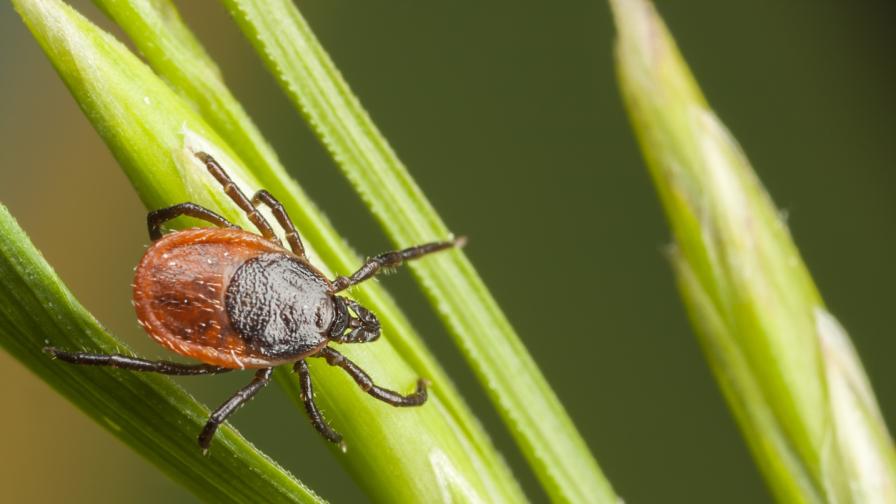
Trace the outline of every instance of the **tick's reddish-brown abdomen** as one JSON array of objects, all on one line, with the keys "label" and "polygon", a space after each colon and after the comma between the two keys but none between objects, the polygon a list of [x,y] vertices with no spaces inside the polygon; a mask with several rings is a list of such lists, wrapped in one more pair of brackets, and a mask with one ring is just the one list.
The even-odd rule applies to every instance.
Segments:
[{"label": "tick's reddish-brown abdomen", "polygon": [[134,303],[139,323],[153,339],[170,350],[212,365],[233,368],[251,368],[268,367],[276,363],[251,351],[232,325],[225,308],[225,295],[232,276],[240,266],[248,260],[266,253],[287,253],[284,249],[260,236],[239,229],[197,228],[166,235],[151,245],[137,267],[134,284]]}]

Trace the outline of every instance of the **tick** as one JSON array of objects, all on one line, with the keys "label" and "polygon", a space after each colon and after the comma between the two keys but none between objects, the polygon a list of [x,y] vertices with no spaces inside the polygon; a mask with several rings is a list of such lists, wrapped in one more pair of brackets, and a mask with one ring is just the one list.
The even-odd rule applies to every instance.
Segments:
[{"label": "tick", "polygon": [[[199,151],[195,156],[203,162],[228,196],[244,211],[261,235],[243,230],[215,212],[189,202],[149,212],[147,221],[151,243],[136,269],[132,298],[139,323],[154,340],[167,349],[202,362],[197,364],[147,360],[124,355],[69,352],[50,347],[44,349],[55,358],[70,363],[176,375],[209,375],[241,369],[257,369],[253,380],[213,412],[198,437],[199,446],[206,452],[219,425],[269,383],[275,366],[292,363],[301,383],[301,398],[313,425],[326,439],[343,447],[342,436],[327,424],[315,403],[307,358],[324,358],[328,364],[342,368],[365,392],[379,400],[398,407],[419,406],[427,400],[426,382],[418,380],[415,392],[405,395],[377,386],[361,368],[328,345],[332,343],[367,343],[380,338],[381,328],[377,317],[363,306],[339,293],[403,262],[464,244],[463,238],[383,253],[367,260],[355,273],[330,281],[307,259],[301,239],[281,203],[265,190],[258,191],[250,201],[210,155]],[[162,234],[162,224],[180,216],[188,216],[217,225]],[[285,249],[267,220],[257,209],[265,204],[284,231],[290,250]]]}]

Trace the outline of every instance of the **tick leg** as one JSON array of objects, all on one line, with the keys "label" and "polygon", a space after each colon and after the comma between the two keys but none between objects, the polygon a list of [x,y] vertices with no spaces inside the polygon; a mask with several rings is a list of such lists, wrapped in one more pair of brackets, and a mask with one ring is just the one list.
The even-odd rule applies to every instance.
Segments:
[{"label": "tick leg", "polygon": [[306,362],[303,360],[298,360],[294,366],[294,370],[299,376],[301,388],[301,397],[312,424],[319,433],[325,438],[332,443],[339,444],[344,451],[345,447],[342,440],[342,436],[328,425],[323,417],[321,412],[314,401],[314,396],[310,372]]},{"label": "tick leg", "polygon": [[305,257],[305,251],[300,237],[293,223],[290,219],[283,205],[272,195],[267,190],[261,189],[252,197],[252,204],[256,206],[263,204],[267,205],[280,225],[286,233],[286,238],[294,254],[304,259]]},{"label": "tick leg", "polygon": [[400,266],[405,261],[416,259],[435,252],[455,247],[462,247],[466,241],[466,237],[459,237],[451,241],[433,242],[397,251],[385,252],[367,260],[365,264],[349,277],[339,276],[333,282],[334,293],[340,291],[364,281],[374,276],[384,268],[388,268]]},{"label": "tick leg", "polygon": [[234,369],[202,364],[185,364],[167,361],[153,361],[117,354],[98,354],[78,352],[68,352],[52,347],[45,347],[43,351],[55,358],[68,363],[93,366],[105,366],[136,371],[153,372],[169,375],[203,375],[225,373]]},{"label": "tick leg", "polygon": [[195,156],[199,159],[204,162],[208,170],[223,187],[226,194],[244,211],[251,222],[258,228],[260,232],[266,239],[279,243],[273,229],[264,217],[220,166],[214,158],[205,152],[196,152]]},{"label": "tick leg", "polygon": [[221,227],[226,227],[235,228],[237,226],[218,214],[197,204],[187,202],[149,212],[147,216],[147,222],[150,238],[154,241],[162,237],[161,228],[162,224],[175,218],[184,215],[216,224]]},{"label": "tick leg", "polygon": [[233,413],[252,398],[269,383],[273,368],[264,368],[257,371],[251,383],[238,391],[229,399],[212,413],[209,419],[198,437],[198,442],[204,453],[207,451],[214,435],[219,426]]},{"label": "tick leg", "polygon": [[427,399],[426,381],[418,379],[416,391],[406,396],[391,390],[382,388],[374,384],[369,375],[354,363],[332,348],[325,347],[313,357],[323,357],[330,365],[340,367],[348,373],[365,392],[377,399],[397,407],[416,406],[423,404]]}]

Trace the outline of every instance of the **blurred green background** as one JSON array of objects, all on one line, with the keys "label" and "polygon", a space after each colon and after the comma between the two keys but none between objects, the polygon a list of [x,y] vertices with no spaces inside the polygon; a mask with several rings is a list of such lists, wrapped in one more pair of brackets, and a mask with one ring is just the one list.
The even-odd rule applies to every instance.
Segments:
[{"label": "blurred green background", "polygon": [[[770,498],[710,375],[688,325],[661,250],[670,237],[619,100],[612,67],[613,30],[607,6],[602,1],[416,3],[331,1],[298,3],[340,69],[452,229],[470,236],[469,254],[567,408],[619,494],[629,502],[765,502]],[[851,332],[892,429],[896,428],[896,352],[892,316],[896,293],[896,126],[893,9],[891,1],[771,0],[730,2],[660,2],[659,7],[714,107],[740,140],[778,205],[787,212],[792,232],[831,309]],[[148,358],[166,355],[137,328],[129,302],[132,269],[147,244],[143,209],[124,177],[9,4],[0,4],[0,197],[82,302],[111,330]],[[7,502],[193,502],[187,494],[52,392],[7,355],[0,353],[0,425],[4,456],[0,460],[0,500]],[[185,16],[223,68],[225,76],[294,174],[359,252],[372,254],[388,248],[388,242],[261,65],[224,10],[212,0],[181,2]],[[275,386],[234,417],[243,433],[329,500],[355,503],[364,497],[339,467],[308,423]],[[385,280],[460,386],[536,502],[545,499],[456,349],[405,271]],[[178,380],[213,407],[244,381],[244,376]],[[118,33],[86,0],[72,3],[94,21]]]}]

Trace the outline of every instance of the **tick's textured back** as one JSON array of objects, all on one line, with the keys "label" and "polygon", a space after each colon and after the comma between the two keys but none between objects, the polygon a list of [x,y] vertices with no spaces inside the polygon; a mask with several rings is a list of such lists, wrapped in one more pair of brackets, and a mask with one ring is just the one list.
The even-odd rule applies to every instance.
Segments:
[{"label": "tick's textured back", "polygon": [[334,321],[335,309],[329,281],[315,269],[291,254],[272,253],[258,256],[245,262],[231,279],[225,298],[225,307],[233,326],[255,351],[272,359],[283,358],[297,359],[316,352],[328,342],[324,335]]}]

